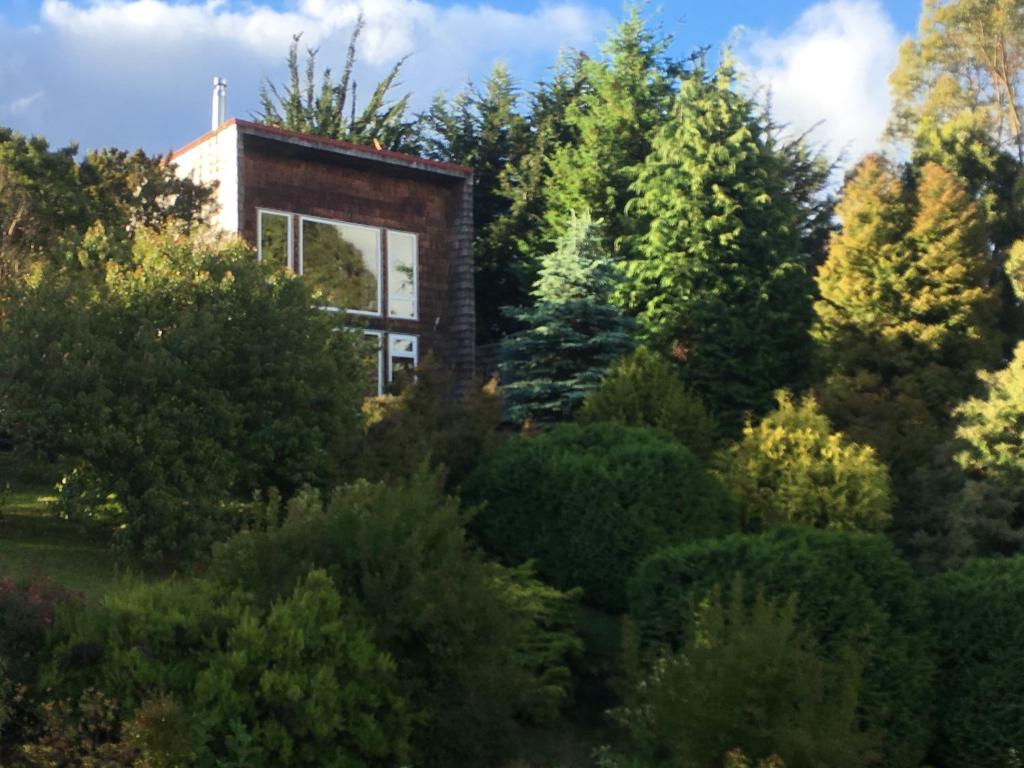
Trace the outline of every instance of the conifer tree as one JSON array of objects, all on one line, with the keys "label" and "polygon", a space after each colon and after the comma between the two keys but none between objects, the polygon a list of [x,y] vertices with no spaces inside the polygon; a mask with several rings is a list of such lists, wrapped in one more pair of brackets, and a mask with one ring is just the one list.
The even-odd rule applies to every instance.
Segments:
[{"label": "conifer tree", "polygon": [[419,149],[414,123],[406,116],[410,94],[391,100],[405,57],[396,62],[386,76],[373,87],[363,109],[357,112],[354,70],[358,39],[365,25],[365,18],[360,13],[351,35],[341,76],[336,83],[329,67],[324,69],[318,84],[316,74],[317,49],[308,48],[301,76],[298,49],[301,33],[294,36],[287,58],[289,74],[288,81],[280,87],[265,79],[260,88],[261,107],[255,118],[265,124],[362,144],[369,144],[376,138],[386,149],[415,152]]},{"label": "conifer tree", "polygon": [[518,112],[520,95],[505,66],[500,63],[493,68],[482,92],[470,87],[449,101],[440,95],[420,120],[427,155],[435,158],[470,165],[474,171],[474,220],[475,230],[474,253],[478,338],[482,341],[493,341],[501,336],[508,321],[501,313],[501,307],[526,304],[535,270],[526,265],[509,240],[506,221],[512,202],[506,191],[508,169],[518,163],[529,146],[530,133],[527,118]]},{"label": "conifer tree", "polygon": [[660,128],[634,187],[637,196],[632,209],[650,220],[649,230],[640,238],[637,258],[626,265],[628,281],[625,297],[653,345],[673,352],[683,363],[684,378],[700,393],[725,424],[738,429],[745,411],[766,411],[776,389],[800,384],[808,366],[812,287],[808,271],[808,257],[801,244],[803,210],[790,189],[790,162],[774,138],[769,119],[752,101],[735,90],[733,69],[727,64],[712,75],[699,70],[683,82],[670,119]]},{"label": "conifer tree", "polygon": [[609,301],[620,280],[620,275],[604,248],[599,224],[585,212],[570,221],[554,252],[544,258],[540,274],[533,291],[534,306],[509,311],[525,329],[508,336],[503,345],[504,361],[501,366],[509,417],[516,421],[552,422],[571,417],[589,393],[597,387],[610,364],[633,350],[634,323]]},{"label": "conifer tree", "polygon": [[653,133],[670,112],[677,78],[683,73],[683,63],[665,57],[672,40],[648,29],[637,8],[633,5],[628,17],[615,31],[604,47],[600,58],[582,60],[583,86],[578,96],[568,105],[563,118],[574,135],[554,151],[549,160],[550,171],[544,186],[545,208],[545,231],[552,242],[563,232],[574,211],[590,209],[595,218],[603,220],[608,251],[618,258],[630,252],[630,238],[642,229],[637,217],[624,211],[639,167],[650,151]]},{"label": "conifer tree", "polygon": [[961,555],[1015,554],[1024,550],[1024,421],[1024,343],[1018,345],[1010,365],[999,371],[979,374],[984,387],[983,395],[968,400],[957,409],[958,422],[957,437],[961,450],[955,458],[966,474],[965,486],[953,506],[950,517],[951,535],[959,546]]},{"label": "conifer tree", "polygon": [[988,254],[983,223],[977,206],[958,179],[935,163],[922,167],[919,180],[901,178],[885,159],[871,155],[860,164],[846,185],[837,212],[845,228],[832,239],[829,256],[817,278],[822,299],[815,304],[817,318],[813,333],[827,374],[822,389],[823,404],[833,420],[856,440],[873,445],[892,464],[895,479],[905,478],[949,432],[952,407],[973,389],[975,371],[998,358],[999,336],[996,326],[999,302],[991,283],[992,266]]}]

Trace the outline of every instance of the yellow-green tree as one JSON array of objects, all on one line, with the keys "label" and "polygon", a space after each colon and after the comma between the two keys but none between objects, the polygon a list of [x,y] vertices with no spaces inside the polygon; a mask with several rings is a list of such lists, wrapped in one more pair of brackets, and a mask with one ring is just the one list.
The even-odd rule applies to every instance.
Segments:
[{"label": "yellow-green tree", "polygon": [[909,139],[935,131],[941,125],[958,122],[961,129],[978,129],[1015,154],[1019,162],[1024,162],[1024,91],[1024,0],[924,0],[917,40],[907,39],[900,49],[899,62],[890,79],[894,101],[894,110],[889,129],[893,136]]},{"label": "yellow-green tree", "polygon": [[869,156],[854,170],[836,210],[844,227],[831,241],[829,255],[817,278],[821,298],[815,303],[816,321],[812,331],[824,372],[822,403],[827,414],[856,441],[873,445],[891,465],[896,478],[906,477],[932,448],[950,433],[952,407],[975,389],[975,371],[998,360],[1000,341],[996,326],[999,306],[998,294],[991,286],[992,271],[982,218],[977,205],[957,178],[937,164],[927,164],[915,175],[912,171],[902,174],[881,156]]},{"label": "yellow-green tree", "polygon": [[957,410],[958,421],[957,436],[961,449],[955,458],[966,474],[965,486],[953,506],[950,523],[955,540],[963,549],[957,554],[1011,554],[1024,550],[1024,342],[1017,346],[1013,359],[1005,369],[978,374],[985,388],[981,396],[967,400]]},{"label": "yellow-green tree", "polygon": [[748,421],[742,439],[723,454],[723,481],[737,499],[743,526],[752,531],[779,524],[794,523],[834,529],[883,530],[889,522],[892,503],[887,467],[878,459],[873,448],[851,442],[841,433],[835,431],[811,395],[795,403],[788,392],[779,392],[778,408],[755,426]]}]

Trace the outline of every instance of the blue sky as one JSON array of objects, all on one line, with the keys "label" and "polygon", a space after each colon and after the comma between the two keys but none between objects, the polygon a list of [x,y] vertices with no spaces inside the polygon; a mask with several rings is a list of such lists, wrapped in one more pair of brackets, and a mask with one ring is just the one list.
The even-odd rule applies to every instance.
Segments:
[{"label": "blue sky", "polygon": [[[307,41],[321,46],[321,61],[339,68],[352,21],[361,9],[369,21],[361,44],[359,78],[370,84],[399,56],[411,54],[402,81],[417,106],[425,105],[437,90],[457,91],[467,79],[482,80],[496,61],[505,61],[515,78],[526,85],[542,76],[562,47],[595,50],[624,9],[620,0],[548,0],[541,2],[454,0],[0,0],[0,123],[26,133],[43,133],[56,145],[75,141],[86,147],[113,145],[159,152],[182,145],[208,128],[210,81],[215,74],[229,79],[228,115],[248,118],[256,107],[260,79],[280,80],[290,34],[302,30]],[[678,54],[702,44],[718,46],[731,41],[752,88],[771,89],[777,115],[798,131],[819,123],[815,135],[834,152],[853,157],[873,148],[888,108],[886,77],[895,60],[896,46],[917,26],[918,0],[677,0],[658,3],[652,0],[644,12],[677,38]]]}]

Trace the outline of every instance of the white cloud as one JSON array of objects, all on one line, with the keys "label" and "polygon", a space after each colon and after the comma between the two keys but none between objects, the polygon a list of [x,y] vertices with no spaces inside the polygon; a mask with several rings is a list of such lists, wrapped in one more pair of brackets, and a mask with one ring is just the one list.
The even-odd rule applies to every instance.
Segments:
[{"label": "white cloud", "polygon": [[[302,32],[304,44],[320,47],[319,62],[338,71],[343,64],[348,36],[361,9],[368,21],[360,41],[357,83],[375,83],[400,56],[411,56],[402,73],[402,91],[412,92],[416,106],[425,106],[437,90],[457,90],[470,78],[481,81],[495,61],[504,60],[529,86],[566,46],[591,48],[613,22],[610,16],[585,5],[586,0],[558,0],[523,13],[500,10],[485,4],[438,6],[424,0],[294,0],[285,11],[245,0],[42,0],[38,23],[17,29],[0,23],[0,107],[8,105],[2,120],[21,132],[41,132],[58,145],[76,140],[86,147],[114,145],[160,151],[183,144],[207,128],[211,77],[218,74],[229,80],[228,114],[245,118],[258,108],[258,87],[263,78],[283,80],[285,55],[293,34]],[[15,110],[27,94],[46,93]]]},{"label": "white cloud", "polygon": [[788,124],[794,131],[803,132],[820,123],[811,136],[825,143],[832,153],[842,153],[848,165],[877,147],[891,107],[887,79],[895,64],[900,37],[893,23],[877,0],[830,0],[813,6],[803,13],[793,26],[777,36],[754,30],[738,30],[737,58],[759,86],[770,88],[774,114],[779,122]]},{"label": "white cloud", "polygon": [[2,107],[2,111],[12,115],[16,115],[25,112],[41,101],[45,94],[40,90],[29,95],[13,99]]}]

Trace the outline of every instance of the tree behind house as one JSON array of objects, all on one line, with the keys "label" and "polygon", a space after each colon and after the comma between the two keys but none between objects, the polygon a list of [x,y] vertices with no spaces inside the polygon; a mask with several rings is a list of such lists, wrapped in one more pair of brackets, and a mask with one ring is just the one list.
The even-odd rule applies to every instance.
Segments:
[{"label": "tree behind house", "polygon": [[501,365],[509,417],[516,421],[553,422],[569,418],[578,410],[587,394],[595,389],[612,363],[634,349],[634,323],[609,301],[619,281],[619,273],[604,249],[599,222],[593,221],[587,212],[571,220],[554,253],[546,256],[533,292],[536,303],[532,308],[511,309],[510,313],[525,329],[508,336],[503,346],[504,361]]},{"label": "tree behind house", "polygon": [[300,132],[369,145],[376,139],[387,149],[414,152],[418,149],[413,122],[407,119],[409,93],[392,101],[392,93],[406,57],[397,61],[385,77],[374,86],[364,107],[357,113],[357,84],[353,77],[358,39],[365,25],[365,18],[360,14],[352,31],[341,76],[336,82],[330,68],[325,68],[317,84],[316,61],[319,49],[307,48],[304,71],[301,75],[298,48],[302,33],[293,36],[287,59],[288,81],[279,86],[265,79],[260,88],[261,107],[255,117],[259,122]]}]

